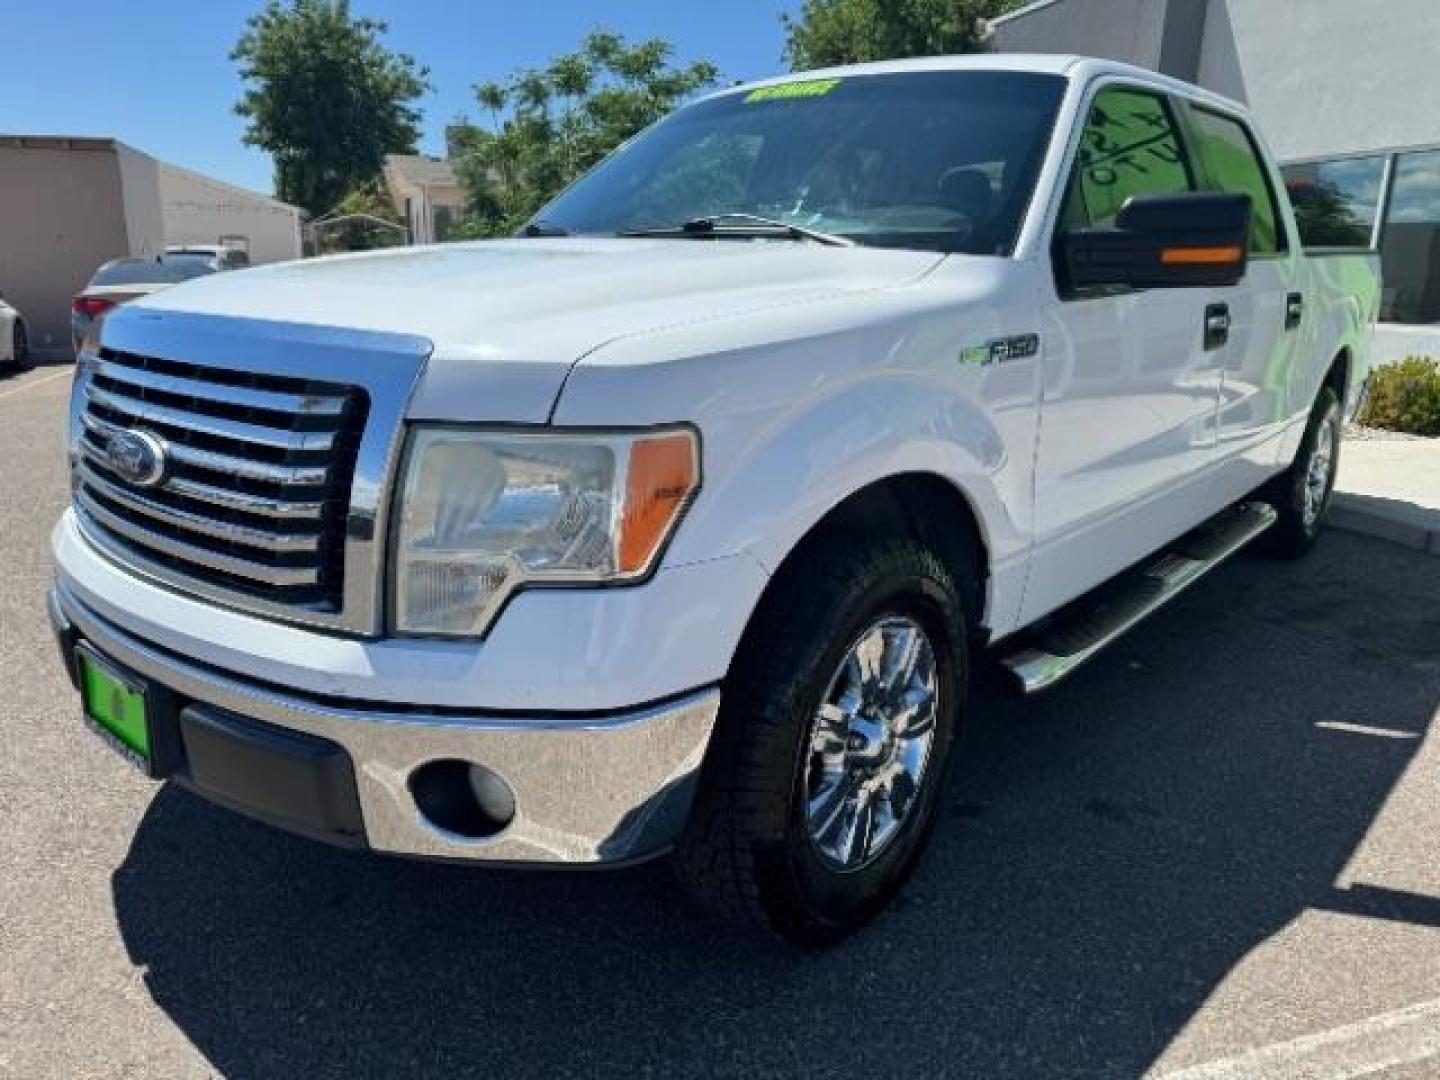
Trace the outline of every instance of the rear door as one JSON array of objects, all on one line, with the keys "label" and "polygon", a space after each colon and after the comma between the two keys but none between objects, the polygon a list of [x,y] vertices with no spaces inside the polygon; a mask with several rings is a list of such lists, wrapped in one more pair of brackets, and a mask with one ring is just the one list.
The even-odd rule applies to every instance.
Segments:
[{"label": "rear door", "polygon": [[1217,479],[1224,501],[1243,496],[1266,478],[1275,459],[1275,444],[1287,417],[1287,388],[1305,336],[1306,304],[1299,260],[1277,200],[1278,183],[1244,118],[1193,101],[1182,106],[1203,188],[1210,191],[1247,194],[1251,197],[1252,213],[1248,271],[1239,285],[1218,291],[1230,318],[1229,343],[1223,348],[1218,420],[1220,470]]},{"label": "rear door", "polygon": [[[1024,605],[1026,621],[1046,613],[1135,562],[1215,511],[1196,488],[1214,460],[1221,352],[1204,340],[1207,306],[1219,300],[1210,288],[1067,290],[1057,274],[1055,298],[1045,322],[1045,378],[1035,479],[1036,540]],[[1055,232],[1110,223],[1131,196],[1197,191],[1201,182],[1175,102],[1152,88],[1111,80],[1092,92]]]}]

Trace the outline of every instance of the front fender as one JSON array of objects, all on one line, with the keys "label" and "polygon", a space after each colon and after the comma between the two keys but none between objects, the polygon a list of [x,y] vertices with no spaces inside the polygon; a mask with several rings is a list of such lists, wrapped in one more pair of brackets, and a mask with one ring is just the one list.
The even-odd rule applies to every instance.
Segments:
[{"label": "front fender", "polygon": [[749,550],[771,573],[819,521],[853,493],[887,478],[910,473],[933,474],[949,482],[969,501],[988,551],[1007,552],[1022,545],[1023,524],[1011,510],[1018,504],[999,488],[1007,473],[1007,447],[991,418],[973,402],[953,393],[943,380],[915,373],[859,378],[819,398],[806,399],[760,432],[734,456],[724,475],[716,478],[706,505],[696,504],[695,537],[720,550]]},{"label": "front fender", "polygon": [[1030,530],[1030,491],[1039,380],[1039,356],[991,365],[959,362],[962,344],[1018,331],[1004,303],[958,306],[952,293],[924,308],[899,297],[872,297],[862,312],[853,300],[818,334],[812,326],[781,334],[773,324],[752,344],[687,357],[675,338],[652,344],[649,355],[602,356],[577,366],[555,413],[556,424],[638,424],[692,421],[702,430],[704,472],[701,489],[665,558],[669,567],[746,552],[772,572],[828,511],[862,488],[898,474],[933,474],[954,485],[971,507],[988,554],[991,592],[987,623],[993,632],[1008,630],[1017,616]]}]

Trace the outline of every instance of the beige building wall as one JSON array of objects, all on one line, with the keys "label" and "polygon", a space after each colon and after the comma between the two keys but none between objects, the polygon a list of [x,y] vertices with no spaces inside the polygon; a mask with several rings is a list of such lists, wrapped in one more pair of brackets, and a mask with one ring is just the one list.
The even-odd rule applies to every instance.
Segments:
[{"label": "beige building wall", "polygon": [[159,187],[159,163],[153,158],[118,142],[115,146],[120,170],[122,202],[126,224],[130,255],[152,256],[160,253],[166,240]]},{"label": "beige building wall", "polygon": [[209,244],[232,241],[249,253],[252,265],[295,259],[301,256],[301,211],[297,207],[161,162],[158,167],[158,188],[165,243],[171,245],[188,243]]},{"label": "beige building wall", "polygon": [[113,141],[100,139],[0,137],[0,289],[24,315],[30,328],[32,344],[39,350],[69,348],[69,301],[102,262],[131,253],[133,244],[159,244],[159,237],[131,236],[127,228],[120,162]]}]

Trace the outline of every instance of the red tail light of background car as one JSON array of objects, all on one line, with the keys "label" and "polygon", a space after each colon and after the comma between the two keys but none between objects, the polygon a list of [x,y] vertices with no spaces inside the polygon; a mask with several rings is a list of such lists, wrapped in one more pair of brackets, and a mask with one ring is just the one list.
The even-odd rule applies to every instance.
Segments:
[{"label": "red tail light of background car", "polygon": [[76,314],[81,314],[93,318],[102,315],[116,304],[113,300],[95,297],[77,297],[72,300],[72,311]]}]

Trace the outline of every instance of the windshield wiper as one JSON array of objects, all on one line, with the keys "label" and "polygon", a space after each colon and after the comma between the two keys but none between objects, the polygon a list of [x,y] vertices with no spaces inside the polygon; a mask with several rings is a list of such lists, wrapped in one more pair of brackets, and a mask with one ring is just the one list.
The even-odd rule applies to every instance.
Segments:
[{"label": "windshield wiper", "polygon": [[536,238],[563,237],[571,235],[570,231],[564,227],[544,219],[534,219],[523,226],[518,235],[527,238]]},{"label": "windshield wiper", "polygon": [[719,213],[693,218],[677,226],[620,230],[618,235],[628,237],[712,238],[718,236],[788,238],[798,240],[808,240],[830,246],[851,247],[856,246],[854,241],[847,238],[783,221],[749,213]]}]

